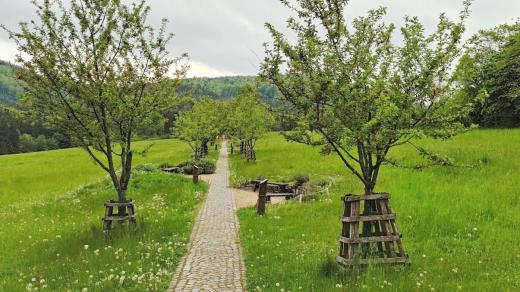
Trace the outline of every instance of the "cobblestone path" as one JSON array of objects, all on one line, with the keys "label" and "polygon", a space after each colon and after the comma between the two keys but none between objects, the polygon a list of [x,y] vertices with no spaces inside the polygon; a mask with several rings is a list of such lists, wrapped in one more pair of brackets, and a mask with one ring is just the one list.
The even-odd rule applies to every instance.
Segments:
[{"label": "cobblestone path", "polygon": [[245,269],[238,235],[239,225],[235,214],[236,208],[232,191],[228,186],[229,173],[226,141],[221,148],[215,174],[212,175],[208,194],[199,214],[192,233],[187,255],[181,260],[168,291],[245,291]]}]

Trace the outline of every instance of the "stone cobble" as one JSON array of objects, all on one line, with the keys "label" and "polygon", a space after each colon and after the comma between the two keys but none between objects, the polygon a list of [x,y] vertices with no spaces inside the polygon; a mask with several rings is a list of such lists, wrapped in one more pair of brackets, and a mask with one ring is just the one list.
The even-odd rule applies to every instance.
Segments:
[{"label": "stone cobble", "polygon": [[228,162],[226,142],[223,142],[218,160],[215,174],[211,176],[210,185],[207,197],[198,215],[190,241],[187,255],[181,260],[168,291],[245,291],[245,267],[239,240],[239,224],[235,213],[236,209],[235,202],[232,191],[228,186],[229,176]]}]

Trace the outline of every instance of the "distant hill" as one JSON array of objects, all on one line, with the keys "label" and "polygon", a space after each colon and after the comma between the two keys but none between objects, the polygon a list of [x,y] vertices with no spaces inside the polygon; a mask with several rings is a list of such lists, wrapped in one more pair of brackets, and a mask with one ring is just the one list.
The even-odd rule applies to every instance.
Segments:
[{"label": "distant hill", "polygon": [[17,83],[14,72],[13,65],[6,62],[0,60],[0,104],[8,105],[12,105],[16,103],[22,93],[22,89]]},{"label": "distant hill", "polygon": [[269,84],[262,82],[257,82],[257,77],[253,76],[230,76],[228,77],[202,78],[190,78],[185,80],[178,88],[178,92],[189,94],[195,98],[199,98],[204,96],[216,99],[227,99],[235,97],[239,93],[240,89],[246,85],[257,86],[260,94],[265,102],[272,105],[277,104],[277,100],[281,95],[277,88]]},{"label": "distant hill", "polygon": [[[277,105],[277,100],[281,95],[277,88],[269,84],[261,82],[257,83],[255,76],[232,76],[228,77],[204,78],[189,78],[184,80],[178,88],[178,92],[193,96],[195,98],[199,98],[205,96],[219,100],[232,98],[237,95],[240,89],[245,85],[258,86],[258,90],[262,96],[263,101],[272,105]],[[11,105],[15,104],[22,94],[22,89],[17,84],[14,76],[13,65],[0,60],[0,104],[7,105]]]}]

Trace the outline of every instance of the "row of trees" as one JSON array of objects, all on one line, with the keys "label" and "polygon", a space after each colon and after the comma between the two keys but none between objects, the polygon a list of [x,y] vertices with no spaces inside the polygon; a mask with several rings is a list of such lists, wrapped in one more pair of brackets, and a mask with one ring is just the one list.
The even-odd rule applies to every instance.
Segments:
[{"label": "row of trees", "polygon": [[469,41],[457,67],[455,78],[459,84],[459,89],[456,96],[460,103],[471,103],[473,107],[466,121],[468,123],[475,123],[487,127],[520,127],[520,77],[520,22],[512,24],[501,25],[490,30],[484,30],[473,36]]},{"label": "row of trees", "polygon": [[48,128],[40,121],[32,119],[23,112],[15,108],[9,107],[0,107],[0,155],[5,154],[9,154],[31,152],[57,149],[71,146],[69,140],[63,135]]},{"label": "row of trees", "polygon": [[193,150],[195,161],[203,158],[208,152],[208,144],[215,143],[218,136],[225,135],[231,142],[231,151],[234,152],[235,145],[240,145],[240,153],[244,154],[248,161],[256,161],[256,155],[255,146],[257,140],[267,131],[273,122],[273,118],[266,105],[262,103],[261,98],[256,90],[249,86],[244,86],[236,97],[230,100],[224,101],[220,101],[204,98],[195,103],[191,110],[180,115],[176,123],[174,132],[177,137],[188,142]]}]

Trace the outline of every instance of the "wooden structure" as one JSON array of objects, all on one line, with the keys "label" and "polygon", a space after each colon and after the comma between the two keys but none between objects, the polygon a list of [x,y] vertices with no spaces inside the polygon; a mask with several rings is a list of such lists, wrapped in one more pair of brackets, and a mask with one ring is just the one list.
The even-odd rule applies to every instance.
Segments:
[{"label": "wooden structure", "polygon": [[195,165],[193,165],[193,169],[192,173],[193,177],[193,183],[197,184],[199,181],[200,167],[199,167]]},{"label": "wooden structure", "polygon": [[[102,218],[104,230],[112,230],[112,223],[115,221],[122,223],[125,221],[129,221],[132,225],[136,223],[135,215],[135,208],[133,200],[130,199],[125,202],[121,202],[113,200],[107,201],[104,203],[105,209],[105,216]],[[114,213],[114,209],[116,209],[118,213]]]},{"label": "wooden structure", "polygon": [[[294,193],[293,189],[290,187],[289,183],[288,183],[267,182],[267,190],[273,193]],[[254,186],[253,192],[254,191],[255,191],[259,188],[260,180],[250,180],[249,184]]]},{"label": "wooden structure", "polygon": [[257,202],[257,214],[260,215],[264,215],[265,213],[265,207],[267,199],[267,186],[268,180],[266,179],[267,180],[263,180],[258,184],[259,194]]},{"label": "wooden structure", "polygon": [[168,168],[164,168],[160,169],[164,172],[171,173],[178,173],[182,170],[178,167],[166,167]]},{"label": "wooden structure", "polygon": [[[336,260],[341,264],[348,267],[375,264],[407,264],[408,260],[403,248],[401,241],[401,234],[398,232],[395,221],[395,214],[393,214],[389,204],[389,194],[383,193],[362,196],[346,195],[343,199],[345,206],[344,214],[341,219],[342,228],[342,232],[339,238],[340,246],[339,255]],[[361,215],[362,206],[364,211]]]}]

